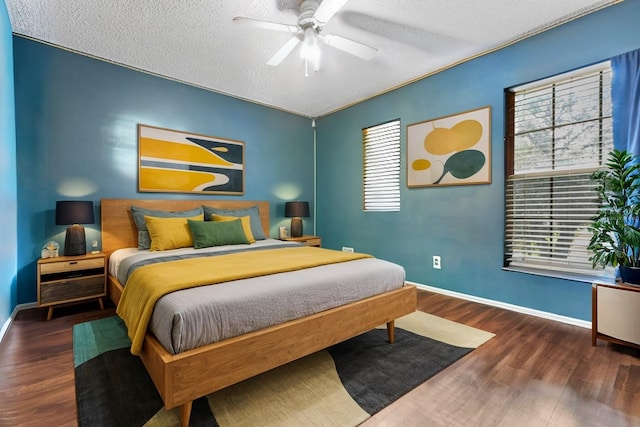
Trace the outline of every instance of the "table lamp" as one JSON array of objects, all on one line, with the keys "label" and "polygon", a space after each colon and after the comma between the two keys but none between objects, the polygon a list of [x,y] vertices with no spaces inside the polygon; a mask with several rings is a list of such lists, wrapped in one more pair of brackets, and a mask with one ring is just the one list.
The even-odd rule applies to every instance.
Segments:
[{"label": "table lamp", "polygon": [[309,203],[301,201],[294,201],[290,202],[285,202],[285,217],[291,217],[291,224],[290,228],[291,232],[291,237],[301,237],[303,234],[303,228],[302,217],[309,217]]},{"label": "table lamp", "polygon": [[74,256],[86,254],[86,240],[84,227],[79,224],[94,224],[94,218],[93,201],[56,201],[56,225],[70,225],[66,231],[64,251],[64,256]]}]

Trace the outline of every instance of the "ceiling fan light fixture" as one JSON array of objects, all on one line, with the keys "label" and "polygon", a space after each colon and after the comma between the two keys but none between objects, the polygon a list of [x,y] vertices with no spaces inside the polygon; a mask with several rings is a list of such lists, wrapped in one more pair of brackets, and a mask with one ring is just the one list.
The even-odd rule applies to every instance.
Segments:
[{"label": "ceiling fan light fixture", "polygon": [[299,12],[297,25],[285,24],[238,16],[233,18],[234,22],[268,30],[282,32],[291,34],[290,39],[267,61],[267,65],[275,67],[281,64],[301,42],[300,52],[305,68],[305,76],[308,77],[310,68],[317,73],[320,67],[321,54],[319,40],[328,45],[359,58],[366,60],[372,59],[379,50],[375,48],[354,40],[335,34],[326,34],[322,32],[324,26],[349,0],[299,0]]},{"label": "ceiling fan light fixture", "polygon": [[301,52],[301,56],[305,63],[305,76],[309,76],[309,67],[311,66],[315,72],[319,72],[320,58],[320,48],[318,42],[318,35],[315,29],[311,24],[304,29],[304,37]]}]

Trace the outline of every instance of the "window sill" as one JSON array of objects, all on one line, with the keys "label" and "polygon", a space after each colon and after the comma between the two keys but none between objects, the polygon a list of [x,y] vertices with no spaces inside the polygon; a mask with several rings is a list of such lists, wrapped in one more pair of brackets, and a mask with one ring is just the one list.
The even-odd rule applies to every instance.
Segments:
[{"label": "window sill", "polygon": [[515,272],[535,275],[560,279],[582,282],[589,283],[597,282],[611,284],[615,283],[615,278],[610,275],[599,275],[595,274],[591,275],[554,270],[537,268],[519,267],[509,266],[511,267],[502,267],[503,271]]}]

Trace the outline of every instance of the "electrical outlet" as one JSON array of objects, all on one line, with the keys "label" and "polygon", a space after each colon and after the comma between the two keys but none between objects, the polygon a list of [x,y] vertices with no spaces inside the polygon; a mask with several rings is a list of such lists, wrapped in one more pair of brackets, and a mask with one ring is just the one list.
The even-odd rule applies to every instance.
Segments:
[{"label": "electrical outlet", "polygon": [[441,269],[441,257],[439,256],[433,256],[433,268],[436,269]]},{"label": "electrical outlet", "polygon": [[350,247],[343,246],[342,249],[343,252],[347,252],[352,253],[354,252],[354,248]]}]

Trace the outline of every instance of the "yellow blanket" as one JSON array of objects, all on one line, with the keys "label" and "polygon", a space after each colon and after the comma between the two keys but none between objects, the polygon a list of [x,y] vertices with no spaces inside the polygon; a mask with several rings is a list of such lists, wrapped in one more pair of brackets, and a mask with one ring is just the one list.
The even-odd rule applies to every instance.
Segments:
[{"label": "yellow blanket", "polygon": [[132,342],[131,353],[135,355],[140,354],[144,338],[156,301],[166,294],[182,289],[265,275],[297,270],[328,264],[348,261],[372,256],[364,254],[343,252],[312,247],[284,248],[270,249],[235,253],[209,257],[186,259],[142,266],[134,271],[128,279],[117,308],[117,313],[124,321],[128,329],[128,334]]}]

